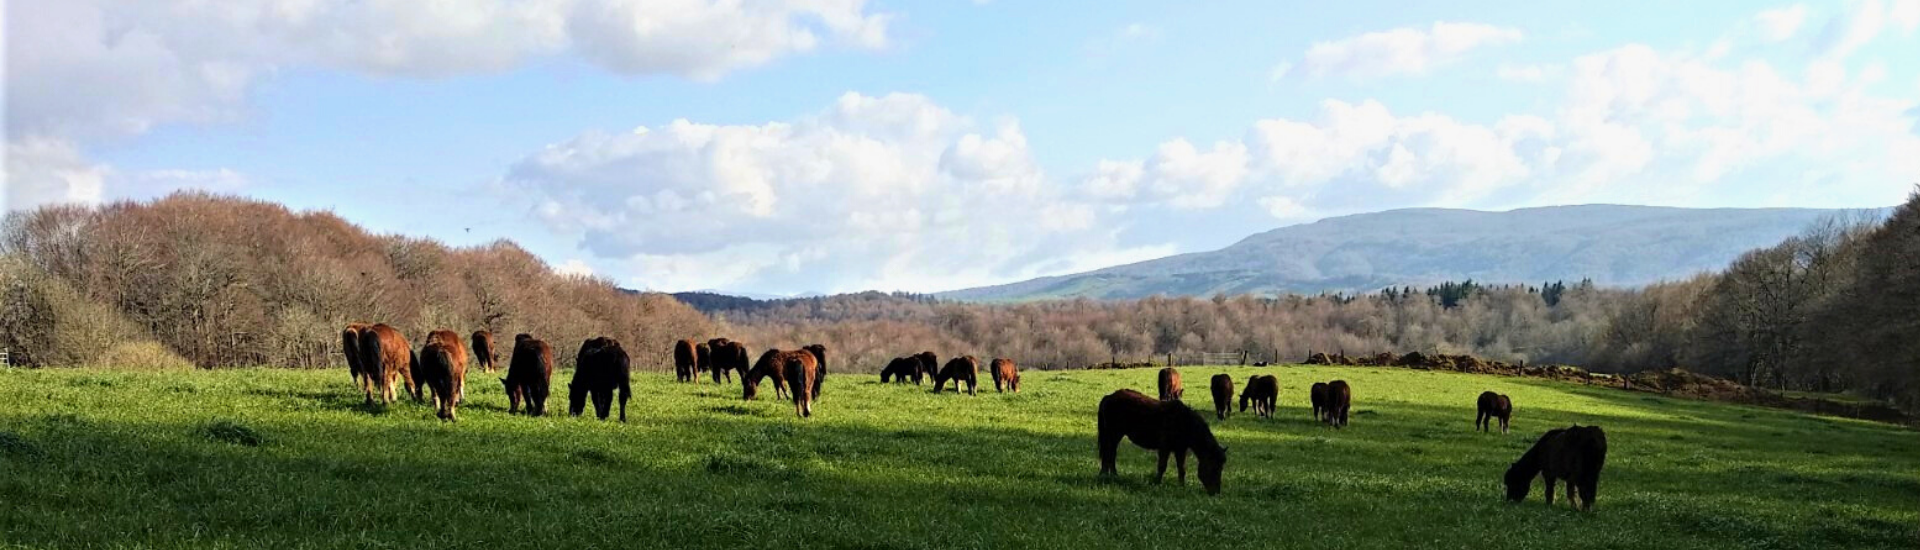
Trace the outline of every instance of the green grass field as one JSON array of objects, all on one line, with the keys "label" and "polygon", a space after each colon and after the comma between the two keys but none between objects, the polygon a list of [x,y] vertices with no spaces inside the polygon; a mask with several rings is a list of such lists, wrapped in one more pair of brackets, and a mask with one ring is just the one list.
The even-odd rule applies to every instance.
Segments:
[{"label": "green grass field", "polygon": [[[376,414],[363,409],[345,371],[254,370],[209,372],[0,371],[0,547],[337,548],[1091,548],[1131,546],[1334,548],[1914,548],[1920,545],[1920,437],[1902,427],[1525,379],[1373,368],[1190,368],[1182,369],[1195,408],[1211,411],[1204,381],[1222,370],[1240,381],[1258,371],[1278,374],[1283,386],[1280,412],[1272,421],[1241,415],[1212,425],[1230,452],[1222,495],[1208,498],[1199,485],[1150,485],[1154,454],[1126,444],[1117,481],[1097,479],[1093,415],[1100,397],[1120,387],[1152,391],[1154,371],[1026,372],[1022,395],[929,395],[924,387],[880,385],[874,375],[835,374],[812,420],[797,420],[787,402],[740,402],[738,386],[676,385],[666,373],[637,374],[630,423],[508,416],[499,383],[475,371],[458,424],[436,422],[430,406],[405,403]],[[1502,501],[1500,474],[1541,432],[1576,422],[1604,426],[1611,448],[1595,513],[1577,513],[1533,499],[1518,506]],[[1356,388],[1352,425],[1338,432],[1309,421],[1305,386],[1336,377]],[[1487,388],[1512,395],[1516,409],[1512,435],[1473,432],[1474,398]],[[565,411],[564,391],[550,409]]]}]

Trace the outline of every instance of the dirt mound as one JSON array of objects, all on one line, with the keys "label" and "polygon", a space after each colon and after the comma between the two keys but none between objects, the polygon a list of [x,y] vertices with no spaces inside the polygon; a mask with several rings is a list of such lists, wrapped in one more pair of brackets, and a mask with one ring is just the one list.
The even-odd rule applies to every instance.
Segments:
[{"label": "dirt mound", "polygon": [[1829,399],[1785,396],[1775,392],[1743,385],[1735,381],[1703,375],[1676,368],[1658,371],[1645,371],[1624,377],[1627,389],[1700,399],[1788,409],[1827,415],[1894,423],[1907,423],[1913,421],[1910,417],[1893,406],[1877,403],[1846,402]]}]

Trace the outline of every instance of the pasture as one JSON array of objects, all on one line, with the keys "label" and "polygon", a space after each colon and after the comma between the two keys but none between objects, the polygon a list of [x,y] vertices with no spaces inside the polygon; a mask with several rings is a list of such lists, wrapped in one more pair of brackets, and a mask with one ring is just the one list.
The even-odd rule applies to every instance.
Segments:
[{"label": "pasture", "polygon": [[[1913,548],[1920,545],[1920,436],[1900,427],[1535,380],[1395,369],[1295,366],[1264,368],[1183,367],[1189,404],[1204,415],[1229,451],[1222,495],[1209,498],[1197,483],[1151,485],[1154,454],[1123,443],[1117,480],[1097,479],[1094,414],[1099,398],[1121,387],[1154,392],[1155,370],[1024,372],[1021,394],[929,395],[927,387],[880,385],[876,375],[833,372],[811,419],[798,420],[787,401],[741,402],[739,385],[677,384],[671,372],[636,372],[629,424],[584,418],[509,416],[497,375],[471,371],[459,423],[437,422],[432,406],[405,402],[375,413],[364,408],[344,369],[135,372],[60,370],[0,370],[0,547],[305,548],[1107,548],[1129,546],[1324,548]],[[1502,500],[1501,474],[1544,430],[1574,423],[1603,425],[1611,447],[1593,514],[1543,506],[1538,485],[1523,505]],[[1277,374],[1281,387],[1277,414],[1269,421],[1246,414],[1215,422],[1204,381],[1224,371],[1241,387],[1253,373]],[[1351,425],[1337,432],[1309,420],[1307,385],[1339,378],[1353,385]],[[1475,399],[1484,389],[1509,394],[1515,406],[1510,436],[1474,432]],[[565,412],[565,372],[558,372],[551,410]]]}]

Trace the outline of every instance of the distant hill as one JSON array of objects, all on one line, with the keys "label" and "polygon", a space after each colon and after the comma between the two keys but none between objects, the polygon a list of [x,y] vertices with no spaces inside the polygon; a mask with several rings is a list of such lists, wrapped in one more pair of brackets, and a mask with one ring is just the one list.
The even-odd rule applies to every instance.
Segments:
[{"label": "distant hill", "polygon": [[1721,269],[1745,251],[1778,243],[1826,216],[1847,212],[1842,210],[1782,208],[1760,209],[1710,209],[1609,205],[1536,207],[1502,212],[1428,208],[1394,210],[1332,218],[1258,233],[1220,250],[1179,255],[1082,273],[935,294],[940,298],[975,301],[1009,301],[1080,297],[1119,299],[1157,295],[1188,296],[1376,291],[1387,286],[1421,285],[1470,279],[1485,283],[1533,283],[1590,278],[1599,285],[1640,285]]}]

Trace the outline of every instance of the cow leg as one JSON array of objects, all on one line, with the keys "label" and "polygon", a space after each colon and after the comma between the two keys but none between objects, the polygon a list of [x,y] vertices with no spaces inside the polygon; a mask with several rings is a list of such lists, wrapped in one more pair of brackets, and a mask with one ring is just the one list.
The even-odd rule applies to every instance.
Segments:
[{"label": "cow leg", "polygon": [[1544,479],[1545,493],[1545,500],[1548,507],[1552,506],[1554,500],[1556,489],[1556,479],[1551,476],[1546,476]]},{"label": "cow leg", "polygon": [[1104,429],[1098,433],[1098,449],[1101,466],[1100,475],[1117,475],[1116,457],[1122,434],[1112,430]]},{"label": "cow leg", "polygon": [[1170,452],[1166,450],[1161,450],[1158,454],[1158,459],[1156,475],[1154,481],[1155,484],[1161,484],[1164,479],[1164,475],[1167,469]]},{"label": "cow leg", "polygon": [[1185,465],[1188,453],[1187,450],[1183,449],[1175,452],[1175,457],[1179,481],[1182,486],[1186,485],[1186,470]]}]

